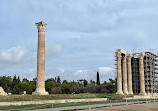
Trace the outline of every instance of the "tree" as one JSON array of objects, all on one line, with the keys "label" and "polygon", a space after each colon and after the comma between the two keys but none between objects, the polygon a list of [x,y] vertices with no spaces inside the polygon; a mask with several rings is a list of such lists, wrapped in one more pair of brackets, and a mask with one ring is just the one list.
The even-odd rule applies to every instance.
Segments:
[{"label": "tree", "polygon": [[61,94],[62,92],[60,87],[55,87],[57,88],[53,88],[51,93],[54,94]]},{"label": "tree", "polygon": [[88,85],[88,81],[84,79],[83,81],[84,87]]},{"label": "tree", "polygon": [[91,84],[95,84],[95,80],[94,82],[91,78],[90,83]]},{"label": "tree", "polygon": [[87,93],[96,93],[96,85],[94,84],[90,84],[86,86],[84,91]]},{"label": "tree", "polygon": [[109,80],[111,84],[114,84],[115,82],[116,81],[110,78]]},{"label": "tree", "polygon": [[45,81],[47,82],[52,82],[56,84],[56,80],[54,78],[50,78]]},{"label": "tree", "polygon": [[27,78],[23,78],[22,82],[25,83],[29,83],[29,80]]},{"label": "tree", "polygon": [[67,94],[72,93],[72,89],[69,84],[65,83],[62,83],[60,87],[61,87],[61,89],[62,93]]},{"label": "tree", "polygon": [[81,93],[84,93],[85,92],[85,88],[83,87],[75,87],[73,91],[73,93],[77,94]]},{"label": "tree", "polygon": [[107,82],[105,80],[103,84],[105,84],[106,86]]},{"label": "tree", "polygon": [[51,94],[52,93],[52,89],[55,88],[56,88],[56,82],[54,78],[49,78],[51,79],[47,79],[45,83],[45,85],[46,91],[50,93]]},{"label": "tree", "polygon": [[19,94],[19,87],[18,89],[19,83],[21,82],[20,79],[19,75],[17,79],[16,75],[14,75],[13,80],[12,89],[12,93],[15,94]]},{"label": "tree", "polygon": [[115,89],[117,89],[115,87],[116,83],[115,85],[116,82],[117,81],[110,78],[108,83],[106,83],[106,90],[107,88],[106,92],[109,93],[115,93]]},{"label": "tree", "polygon": [[2,76],[4,77],[0,77],[0,86],[4,88],[2,89],[6,90],[4,91],[8,93],[11,92],[12,88],[11,90],[12,82],[12,78],[9,76]]},{"label": "tree", "polygon": [[[61,83],[60,76],[58,76],[54,79],[55,78],[50,78],[45,81],[45,85],[46,91],[50,93],[50,94],[59,93],[57,94],[64,93],[62,94],[74,93],[78,94],[79,93],[114,93],[116,89],[117,84],[117,80],[116,77],[113,81],[113,79],[109,79],[109,82],[106,82],[106,81],[102,84],[100,84],[99,73],[98,71],[97,74],[97,80],[95,85],[95,81],[91,80],[90,81],[90,85],[87,80],[83,79],[82,79],[75,81],[68,82],[67,80],[63,80],[62,85]],[[10,92],[13,94],[23,94],[25,90],[27,94],[30,94],[35,91],[37,78],[34,78],[34,79],[30,81],[26,78],[22,78],[24,79],[21,81],[19,76],[14,75],[13,78],[9,76],[6,76],[0,77],[0,86],[2,86],[5,91],[5,92],[9,93]]]},{"label": "tree", "polygon": [[60,76],[57,76],[57,83],[60,84],[61,84],[61,81]]},{"label": "tree", "polygon": [[114,93],[115,92],[114,85],[110,83],[107,83],[106,86],[106,90],[107,88],[106,93]]},{"label": "tree", "polygon": [[67,84],[68,84],[68,81],[67,80],[63,80],[63,84],[62,82],[63,85],[64,83]]},{"label": "tree", "polygon": [[18,84],[18,88],[19,94],[23,94],[24,92],[25,90],[27,94],[31,94],[33,91],[34,85],[29,83],[30,82],[26,83],[22,82]]},{"label": "tree", "polygon": [[36,85],[37,80],[37,76],[35,79],[34,77],[32,81],[29,81]]},{"label": "tree", "polygon": [[[36,87],[36,83],[35,85],[33,81],[31,81],[28,83],[31,88],[31,93],[30,94],[35,91]],[[27,93],[29,94],[28,91]]]},{"label": "tree", "polygon": [[18,75],[17,82],[18,83],[22,82],[20,81],[20,77]]},{"label": "tree", "polygon": [[96,81],[97,85],[100,85],[100,81],[99,72],[97,72],[97,83]]}]

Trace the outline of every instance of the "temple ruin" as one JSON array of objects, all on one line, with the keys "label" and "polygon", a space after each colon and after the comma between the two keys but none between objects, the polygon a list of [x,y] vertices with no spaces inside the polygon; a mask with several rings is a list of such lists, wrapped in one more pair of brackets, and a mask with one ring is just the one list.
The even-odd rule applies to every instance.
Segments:
[{"label": "temple ruin", "polygon": [[157,65],[158,67],[157,60],[158,62],[157,58],[158,56],[150,52],[144,52],[129,54],[126,53],[126,51],[119,49],[116,50],[116,54],[117,78],[117,94],[135,94],[148,95],[153,96],[157,94],[158,90],[158,80],[157,82],[158,74],[158,70]]}]

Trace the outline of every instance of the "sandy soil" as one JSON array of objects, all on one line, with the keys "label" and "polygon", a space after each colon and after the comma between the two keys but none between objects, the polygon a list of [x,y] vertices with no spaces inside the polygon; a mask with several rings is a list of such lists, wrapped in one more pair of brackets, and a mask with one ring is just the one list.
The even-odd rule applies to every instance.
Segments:
[{"label": "sandy soil", "polygon": [[83,110],[81,111],[158,111],[158,103],[149,103],[145,104],[139,104],[124,106],[119,106],[107,107],[95,109]]}]

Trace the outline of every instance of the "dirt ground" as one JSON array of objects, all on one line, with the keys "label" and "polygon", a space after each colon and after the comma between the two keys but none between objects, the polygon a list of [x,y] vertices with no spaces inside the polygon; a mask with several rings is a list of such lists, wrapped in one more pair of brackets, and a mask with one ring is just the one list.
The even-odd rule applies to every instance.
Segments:
[{"label": "dirt ground", "polygon": [[148,103],[144,104],[139,104],[124,106],[119,106],[107,107],[95,109],[83,110],[81,111],[158,111],[158,103]]}]

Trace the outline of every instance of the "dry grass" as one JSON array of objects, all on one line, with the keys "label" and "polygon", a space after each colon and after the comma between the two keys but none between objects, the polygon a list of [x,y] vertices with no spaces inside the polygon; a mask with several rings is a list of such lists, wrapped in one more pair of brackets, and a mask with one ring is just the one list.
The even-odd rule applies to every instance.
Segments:
[{"label": "dry grass", "polygon": [[99,98],[104,97],[104,94],[91,94],[85,93],[83,94],[59,94],[47,95],[43,96],[31,95],[12,95],[4,96],[0,96],[0,102],[4,102],[19,101],[26,101],[41,100],[51,100],[66,99],[77,99],[92,98]]},{"label": "dry grass", "polygon": [[93,98],[107,98],[111,100],[122,100],[123,97],[126,97],[124,96],[122,96],[114,94],[95,94],[84,93],[80,94],[55,94],[42,96],[32,95],[14,95],[0,96],[0,102],[4,102],[19,101],[27,101],[42,100],[52,100],[67,99],[78,99]]}]

